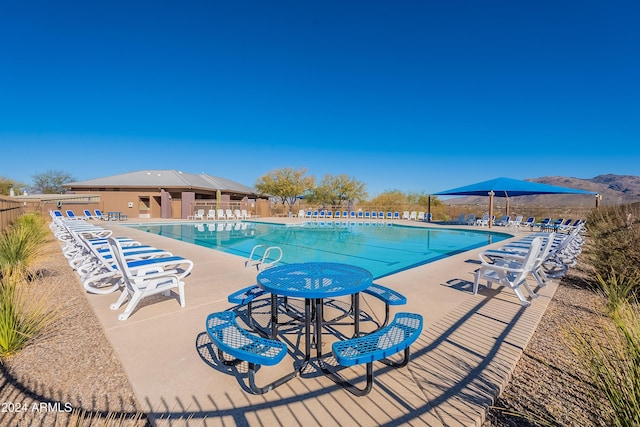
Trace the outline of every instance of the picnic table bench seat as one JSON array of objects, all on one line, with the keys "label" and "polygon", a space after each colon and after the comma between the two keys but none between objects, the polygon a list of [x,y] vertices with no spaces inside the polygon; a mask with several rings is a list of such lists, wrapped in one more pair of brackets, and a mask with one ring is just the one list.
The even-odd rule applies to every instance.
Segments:
[{"label": "picnic table bench seat", "polygon": [[405,296],[392,289],[376,283],[372,283],[368,288],[363,291],[363,293],[370,295],[380,300],[385,303],[385,319],[381,326],[386,326],[389,320],[390,314],[390,306],[404,305],[407,301]]},{"label": "picnic table bench seat", "polygon": [[233,293],[228,296],[228,302],[233,304],[242,305],[249,304],[255,299],[263,295],[267,294],[267,291],[261,288],[257,285],[252,285],[245,288],[239,290]]},{"label": "picnic table bench seat", "polygon": [[228,303],[235,304],[240,306],[247,305],[247,316],[249,320],[250,324],[249,326],[254,327],[253,320],[252,309],[253,303],[252,305],[253,300],[264,295],[268,294],[268,292],[260,287],[256,284],[255,284],[239,290],[233,293],[228,296]]},{"label": "picnic table bench seat", "polygon": [[[218,348],[219,360],[226,365],[235,365],[244,361],[248,363],[249,388],[256,394],[263,394],[284,383],[297,375],[297,370],[263,387],[256,386],[255,373],[259,365],[272,366],[281,362],[287,353],[287,348],[285,344],[277,340],[269,339],[249,331],[238,325],[235,313],[230,311],[210,313],[206,321],[206,330],[214,345]],[[223,353],[232,356],[233,360],[224,360]]]},{"label": "picnic table bench seat", "polygon": [[[369,393],[373,384],[373,361],[379,361],[393,367],[402,367],[408,364],[410,356],[410,346],[420,336],[423,325],[423,318],[420,314],[398,312],[391,323],[367,335],[340,341],[334,342],[332,346],[333,354],[339,365],[346,367],[355,365],[366,364],[366,384],[364,388],[359,388],[337,372],[332,373],[331,377],[355,396],[363,396]],[[393,361],[387,358],[404,350],[403,360]]]}]

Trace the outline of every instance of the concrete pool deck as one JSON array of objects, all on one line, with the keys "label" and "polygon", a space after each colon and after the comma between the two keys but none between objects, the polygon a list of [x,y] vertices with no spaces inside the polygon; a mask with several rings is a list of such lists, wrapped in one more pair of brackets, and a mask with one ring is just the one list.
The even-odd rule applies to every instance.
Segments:
[{"label": "concrete pool deck", "polygon": [[[507,382],[557,287],[555,280],[538,292],[541,296],[525,309],[510,289],[480,287],[479,295],[472,295],[473,272],[478,266],[478,253],[485,249],[505,245],[504,241],[379,279],[378,283],[394,288],[406,296],[408,303],[393,310],[415,312],[424,315],[424,328],[421,336],[411,348],[411,361],[406,368],[390,369],[379,363],[374,364],[375,381],[371,393],[364,397],[354,397],[324,375],[305,374],[263,395],[253,395],[244,391],[246,368],[238,367],[242,375],[219,364],[205,331],[205,319],[209,313],[230,308],[227,297],[232,292],[255,283],[256,270],[244,268],[244,258],[122,226],[114,221],[99,224],[112,229],[115,236],[127,236],[192,260],[195,266],[190,276],[185,279],[186,307],[181,308],[176,296],[151,298],[142,301],[128,320],[119,322],[117,316],[123,309],[112,311],[108,307],[119,297],[119,292],[109,295],[86,295],[123,367],[138,399],[154,425],[256,426],[261,425],[318,425],[327,426],[350,425],[375,426],[383,425],[480,426],[484,418],[484,412]],[[290,354],[277,367],[264,367],[257,373],[257,383],[264,384],[291,369],[294,358]],[[364,295],[362,309],[377,316],[384,315],[381,302]],[[400,224],[439,227],[443,225],[401,220]],[[351,371],[352,377],[364,375],[364,367]],[[270,222],[300,220],[268,218]],[[515,239],[530,232],[514,232]],[[324,352],[330,352],[330,346],[325,343]]]}]

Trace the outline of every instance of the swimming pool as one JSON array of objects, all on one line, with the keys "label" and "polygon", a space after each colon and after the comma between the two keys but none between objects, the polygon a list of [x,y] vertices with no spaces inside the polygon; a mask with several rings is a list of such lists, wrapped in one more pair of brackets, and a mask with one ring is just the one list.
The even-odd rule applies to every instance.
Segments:
[{"label": "swimming pool", "polygon": [[405,226],[392,223],[362,222],[318,221],[287,225],[261,222],[242,221],[238,222],[128,224],[129,227],[214,249],[248,258],[255,245],[279,246],[283,252],[282,263],[313,262],[337,262],[355,265],[369,270],[377,278],[438,260],[456,254],[510,238],[509,234],[491,231],[447,229]]}]

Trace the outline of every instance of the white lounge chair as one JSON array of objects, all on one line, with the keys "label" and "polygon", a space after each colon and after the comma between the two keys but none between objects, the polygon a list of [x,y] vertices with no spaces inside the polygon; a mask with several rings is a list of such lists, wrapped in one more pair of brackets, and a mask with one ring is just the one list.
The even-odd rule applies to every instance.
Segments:
[{"label": "white lounge chair", "polygon": [[417,220],[420,221],[425,221],[425,212],[423,211],[419,211],[418,213]]},{"label": "white lounge chair", "polygon": [[98,219],[92,214],[90,210],[86,209],[84,211],[83,209],[84,216],[85,214],[85,219],[89,220]]},{"label": "white lounge chair", "polygon": [[224,209],[217,209],[217,219],[219,220],[223,220],[227,219]]},{"label": "white lounge chair", "polygon": [[403,210],[402,219],[407,220],[411,219],[410,218],[410,212],[408,211],[404,211]]},{"label": "white lounge chair", "polygon": [[527,220],[520,223],[519,228],[531,227],[529,228],[532,229],[535,224],[535,217],[529,217]]},{"label": "white lounge chair", "polygon": [[133,272],[130,265],[124,257],[121,245],[116,239],[110,237],[108,240],[110,249],[120,271],[124,284],[124,290],[116,303],[110,305],[110,310],[117,310],[128,300],[130,301],[125,308],[124,312],[118,316],[118,320],[126,320],[133,312],[140,300],[146,297],[162,293],[168,297],[172,289],[177,289],[181,307],[185,307],[184,282],[179,278],[174,269],[165,269],[158,265]]},{"label": "white lounge chair", "polygon": [[521,287],[524,287],[532,298],[538,297],[528,284],[526,280],[528,276],[532,271],[535,266],[536,258],[539,254],[542,243],[542,237],[537,237],[533,239],[526,255],[521,262],[509,261],[498,261],[491,263],[480,255],[481,266],[475,273],[475,277],[473,289],[473,295],[477,294],[480,280],[487,280],[487,288],[491,288],[492,283],[511,288],[518,298],[523,306],[528,306],[532,303],[526,298],[522,292]]},{"label": "white lounge chair", "polygon": [[193,218],[196,220],[204,220],[205,210],[203,209],[198,209],[195,214],[194,212]]},{"label": "white lounge chair", "polygon": [[494,221],[494,225],[499,226],[507,226],[511,219],[512,218],[508,215],[504,215],[499,218],[499,219]]},{"label": "white lounge chair", "polygon": [[491,218],[490,218],[488,213],[484,213],[486,214],[483,214],[482,218],[476,220],[476,225],[481,226],[489,226],[489,222],[493,219]]},{"label": "white lounge chair", "polygon": [[409,216],[409,220],[417,220],[417,211],[411,211]]},{"label": "white lounge chair", "polygon": [[236,218],[232,210],[230,209],[226,209],[225,212],[226,219],[229,220],[236,219]]},{"label": "white lounge chair", "polygon": [[[121,274],[107,241],[94,243],[84,240],[90,251],[90,255],[77,269],[84,287],[89,292],[95,294],[109,294],[120,288],[122,283]],[[157,267],[166,268],[171,267],[180,278],[189,274],[192,264],[186,259],[184,265],[180,267],[182,259],[178,257],[174,257],[172,253],[155,247],[126,242],[119,240],[122,250],[122,255],[134,274],[138,274],[136,270]]]},{"label": "white lounge chair", "polygon": [[466,224],[469,225],[475,225],[476,221],[475,213],[474,215],[473,213],[468,215]]},{"label": "white lounge chair", "polygon": [[[515,261],[517,263],[522,263],[530,249],[531,240],[525,239],[525,240],[508,244],[497,250],[489,250],[485,251],[480,254],[482,259],[486,258],[494,262],[498,260],[505,262]],[[541,288],[545,287],[547,278],[542,265],[548,260],[551,254],[556,248],[558,242],[555,237],[555,233],[551,233],[547,236],[542,238],[542,244],[539,251],[535,259],[534,265],[531,269],[531,273]]]},{"label": "white lounge chair", "polygon": [[84,217],[80,217],[76,216],[73,210],[66,210],[66,214],[68,219],[78,220],[81,219],[85,219]]},{"label": "white lounge chair", "polygon": [[241,219],[246,220],[251,218],[251,214],[245,209],[242,209],[241,212]]},{"label": "white lounge chair", "polygon": [[106,221],[108,220],[108,216],[103,214],[101,210],[99,209],[94,209],[95,217],[101,220],[105,220]]},{"label": "white lounge chair", "polygon": [[206,218],[208,220],[214,220],[216,219],[215,210],[213,209],[209,209]]},{"label": "white lounge chair", "polygon": [[517,215],[514,220],[509,220],[506,226],[511,229],[515,229],[519,228],[522,222],[523,218],[523,216],[521,215]]}]

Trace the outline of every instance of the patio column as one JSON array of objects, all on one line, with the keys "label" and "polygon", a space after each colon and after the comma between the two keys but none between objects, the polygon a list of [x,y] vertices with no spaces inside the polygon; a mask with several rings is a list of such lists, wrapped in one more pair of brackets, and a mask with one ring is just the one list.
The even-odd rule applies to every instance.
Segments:
[{"label": "patio column", "polygon": [[492,229],[492,222],[494,206],[494,196],[495,194],[493,190],[492,190],[488,192],[489,198],[489,220],[488,227]]}]

